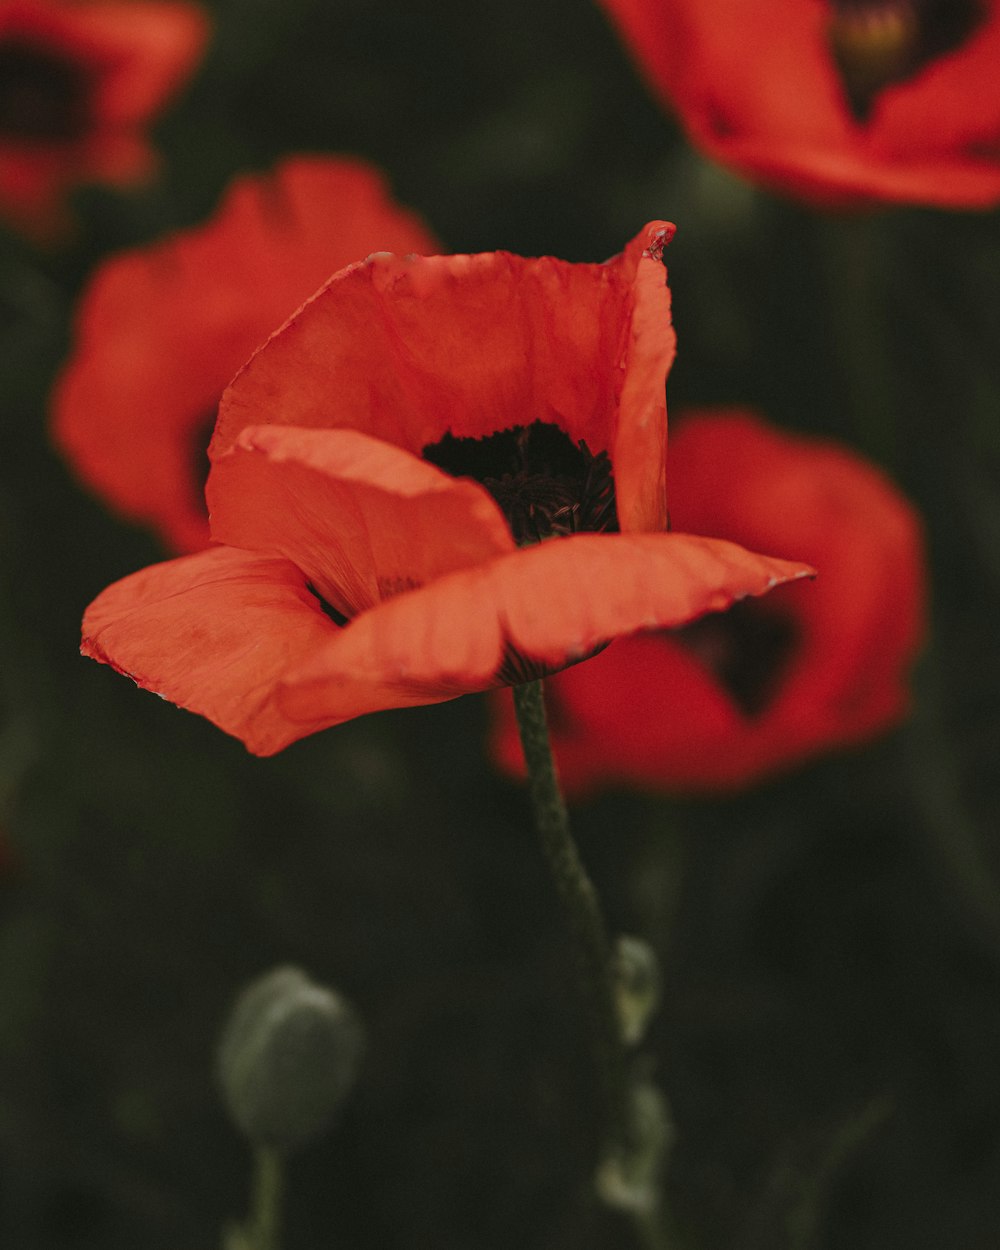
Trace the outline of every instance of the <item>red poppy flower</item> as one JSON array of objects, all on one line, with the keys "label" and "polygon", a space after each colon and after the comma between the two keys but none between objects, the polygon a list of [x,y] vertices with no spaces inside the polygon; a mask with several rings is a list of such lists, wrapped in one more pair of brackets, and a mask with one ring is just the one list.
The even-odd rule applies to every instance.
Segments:
[{"label": "red poppy flower", "polygon": [[360,161],[317,157],[288,158],[274,173],[236,179],[211,222],[159,243],[112,258],[97,271],[78,308],[75,349],[55,390],[53,436],[83,479],[123,516],[154,526],[167,547],[183,552],[200,549],[210,541],[204,495],[209,435],[221,392],[239,367],[281,322],[331,273],[377,249],[425,252],[436,250],[433,238],[415,216],[392,203],[380,174]]},{"label": "red poppy flower", "polygon": [[184,0],[93,0],[87,4],[57,0],[0,0],[0,215],[29,236],[45,242],[66,232],[71,225],[64,201],[70,187],[96,181],[126,186],[148,176],[155,164],[155,155],[142,129],[186,79],[201,55],[208,36],[208,19],[201,8]]},{"label": "red poppy flower", "polygon": [[676,109],[693,142],[719,161],[757,181],[820,204],[842,205],[861,200],[912,202],[955,207],[986,207],[1000,202],[1000,93],[994,87],[1000,56],[1000,6],[993,0],[603,0],[642,66],[654,91]]},{"label": "red poppy flower", "polygon": [[[559,674],[549,682],[550,716],[559,769],[568,788],[579,793],[606,783],[629,782],[656,789],[691,790],[740,786],[834,747],[864,741],[901,718],[908,705],[907,675],[925,630],[924,565],[920,526],[911,506],[880,472],[844,447],[775,430],[750,414],[717,410],[682,420],[671,441],[671,511],[675,522],[692,531],[714,533],[763,551],[793,549],[821,570],[815,584],[785,586],[760,601],[749,601],[674,632],[650,631],[616,642],[588,664]],[[497,759],[511,772],[523,768],[511,707],[497,699],[494,744]]]},{"label": "red poppy flower", "polygon": [[203,714],[260,754],[269,754],[309,733],[377,709],[435,702],[540,675],[591,655],[615,636],[646,627],[677,625],[807,571],[804,566],[752,554],[728,542],[665,533],[665,377],[675,352],[661,251],[672,227],[651,225],[620,255],[602,266],[526,259],[503,253],[420,258],[380,254],[336,274],[245,365],[223,397],[213,443],[208,492],[213,538],[226,545],[144,570],[105,590],[85,614],[83,650],[182,706]]}]

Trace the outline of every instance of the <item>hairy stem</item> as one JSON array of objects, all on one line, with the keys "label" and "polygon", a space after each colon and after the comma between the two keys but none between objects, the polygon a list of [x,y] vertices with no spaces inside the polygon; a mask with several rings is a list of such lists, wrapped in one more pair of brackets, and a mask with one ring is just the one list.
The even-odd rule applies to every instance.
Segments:
[{"label": "hairy stem", "polygon": [[513,686],[515,708],[527,769],[532,805],[544,855],[547,859],[567,926],[575,946],[582,990],[590,1019],[593,1056],[598,1079],[598,1092],[605,1154],[620,1148],[626,1131],[626,1067],[612,980],[611,949],[597,894],[581,860],[569,828],[566,808],[559,786],[551,750],[541,680]]}]

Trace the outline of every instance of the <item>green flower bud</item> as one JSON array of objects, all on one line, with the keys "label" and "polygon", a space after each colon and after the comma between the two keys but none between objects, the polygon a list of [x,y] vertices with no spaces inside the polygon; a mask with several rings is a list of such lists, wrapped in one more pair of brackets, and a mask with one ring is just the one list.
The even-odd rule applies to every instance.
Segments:
[{"label": "green flower bud", "polygon": [[658,1005],[660,996],[660,972],[656,955],[647,942],[631,936],[623,935],[616,940],[613,962],[614,988],[622,1039],[627,1046],[635,1046],[643,1039],[650,1018]]},{"label": "green flower bud", "polygon": [[218,1049],[218,1067],[224,1098],[233,1120],[253,1144],[288,1153],[324,1133],[354,1082],[363,1044],[363,1030],[355,1009],[337,993],[314,983],[297,967],[280,967],[252,982],[236,1000]]}]

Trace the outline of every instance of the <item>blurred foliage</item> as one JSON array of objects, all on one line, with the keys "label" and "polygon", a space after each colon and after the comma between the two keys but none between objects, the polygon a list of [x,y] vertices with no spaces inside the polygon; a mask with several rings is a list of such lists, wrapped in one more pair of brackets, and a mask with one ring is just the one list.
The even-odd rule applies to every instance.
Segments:
[{"label": "blurred foliage", "polygon": [[994,828],[1000,789],[1000,492],[1000,233],[997,214],[959,216],[915,210],[828,219],[759,193],[699,160],[652,103],[598,10],[563,0],[484,6],[343,0],[217,0],[215,45],[191,90],[158,127],[165,175],[145,193],[80,192],[81,235],[72,249],[48,256],[0,236],[0,813],[16,862],[0,884],[0,1244],[23,1250],[205,1250],[245,1206],[248,1160],[214,1089],[213,1050],[228,1003],[246,979],[288,961],[346,992],[364,1015],[370,1052],[336,1133],[294,1162],[288,1250],[335,1244],[339,1250],[624,1250],[630,1235],[585,1198],[595,1143],[582,1017],[522,793],[493,774],[482,750],[485,708],[478,698],[356,722],[258,762],[217,731],[76,656],[84,605],[111,580],[160,557],[151,539],[112,520],[78,488],[46,442],[46,402],[80,286],[103,255],[205,217],[231,175],[298,150],[355,152],[383,164],[401,201],[419,209],[448,248],[600,259],[617,251],[648,217],[668,216],[681,227],[668,255],[680,344],[670,403],[753,402],[782,425],[839,436],[885,465],[925,514],[934,584],[933,635],[917,677],[914,717],[899,733],[739,798],[693,803],[614,794],[575,811],[576,828],[615,927],[645,935],[664,961],[664,1001],[651,1035],[678,1132],[668,1183],[685,1250],[907,1250],[993,1246],[1000,1207],[1000,864]]}]

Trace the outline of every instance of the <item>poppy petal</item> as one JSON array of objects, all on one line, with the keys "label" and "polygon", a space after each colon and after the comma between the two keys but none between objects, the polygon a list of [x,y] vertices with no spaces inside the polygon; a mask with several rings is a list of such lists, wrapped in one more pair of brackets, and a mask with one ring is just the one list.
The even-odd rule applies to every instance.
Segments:
[{"label": "poppy petal", "polygon": [[218,547],[147,568],[111,585],[90,605],[84,617],[82,653],[107,664],[182,707],[202,715],[243,740],[252,752],[271,754],[297,737],[273,702],[277,684],[288,669],[312,656],[338,629],[307,588],[304,576],[291,562]]},{"label": "poppy petal", "polygon": [[636,57],[654,92],[678,113],[693,142],[722,163],[765,184],[819,204],[839,207],[879,200],[974,208],[995,204],[1000,196],[1000,96],[992,88],[1000,46],[1000,9],[994,4],[977,5],[981,17],[966,39],[877,91],[869,116],[861,121],[851,113],[848,94],[830,45],[830,5],[787,0],[601,0]]},{"label": "poppy petal", "polygon": [[381,438],[417,455],[450,432],[457,437],[482,437],[535,421],[552,422],[595,454],[606,451],[623,465],[618,490],[624,528],[662,528],[664,512],[662,468],[665,427],[664,384],[675,346],[660,252],[673,227],[655,222],[621,255],[602,265],[571,264],[551,258],[527,259],[504,253],[439,257],[400,257],[381,253],[336,274],[247,363],[224,394],[211,450],[213,458],[225,453],[246,425],[268,424],[353,429]]},{"label": "poppy petal", "polygon": [[799,550],[823,572],[815,587],[783,589],[773,602],[785,602],[803,631],[803,643],[771,712],[770,720],[798,719],[800,736],[858,735],[901,714],[909,700],[904,676],[926,630],[922,529],[916,511],[882,473],[849,449],[825,440],[804,438],[770,427],[752,414],[716,409],[682,421],[674,442],[678,482],[673,503],[678,523],[689,529],[721,534],[755,549],[782,548],[793,532]]},{"label": "poppy petal", "polygon": [[[730,543],[686,535],[579,535],[549,542],[443,578],[421,590],[401,596],[358,618],[287,680],[278,701],[291,720],[300,720],[302,735],[374,709],[435,701],[503,684],[502,670],[513,652],[522,665],[544,672],[584,659],[612,638],[641,630],[679,625],[748,595],[762,594],[783,581],[811,575],[810,567],[755,554]],[[358,693],[367,681],[369,704],[357,706]]]},{"label": "poppy petal", "polygon": [[99,114],[111,125],[129,125],[145,120],[176,92],[203,51],[211,29],[207,13],[198,6],[176,0],[145,0],[140,4],[101,0],[72,8],[72,21],[78,38],[101,48],[101,54],[109,69],[98,85]]},{"label": "poppy petal", "polygon": [[661,261],[662,251],[674,234],[674,226],[658,223],[649,226],[625,251],[626,264],[643,244],[634,261],[633,308],[626,348],[617,431],[612,455],[619,523],[622,532],[662,532],[667,526],[666,458],[667,430],[665,383],[676,353],[676,338],[672,329],[670,293]]},{"label": "poppy petal", "polygon": [[732,544],[682,535],[634,536],[583,535],[554,541],[443,577],[428,586],[387,601],[342,627],[332,623],[308,588],[305,575],[290,562],[221,547],[151,567],[112,585],[93,602],[84,617],[82,652],[130,676],[137,684],[209,719],[259,755],[270,755],[309,733],[373,711],[435,702],[495,686],[510,650],[548,669],[583,658],[610,638],[639,629],[679,623],[811,571],[807,567],[752,554]]},{"label": "poppy petal", "polygon": [[324,430],[260,426],[243,430],[234,448],[215,462],[207,487],[213,538],[225,544],[289,558],[305,573],[311,585],[337,611],[350,618],[393,595],[446,574],[515,550],[513,539],[498,507],[485,489],[469,479],[458,480],[402,450],[353,430]]}]

